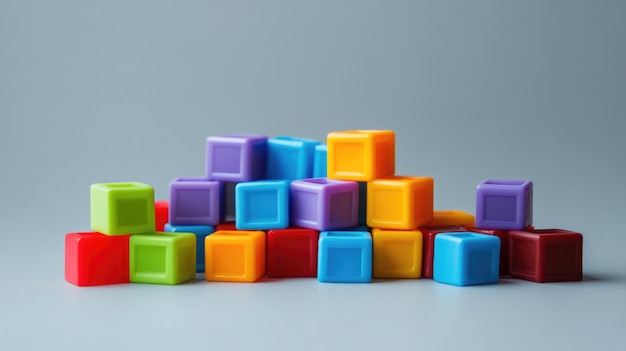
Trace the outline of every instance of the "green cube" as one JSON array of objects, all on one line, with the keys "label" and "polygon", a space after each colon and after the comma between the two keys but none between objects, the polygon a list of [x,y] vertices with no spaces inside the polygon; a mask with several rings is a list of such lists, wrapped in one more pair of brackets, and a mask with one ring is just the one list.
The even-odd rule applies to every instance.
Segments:
[{"label": "green cube", "polygon": [[168,284],[175,285],[195,278],[196,272],[196,236],[192,233],[181,233],[157,232],[153,234],[146,234],[134,235],[130,237],[130,281],[134,283]]},{"label": "green cube", "polygon": [[119,235],[141,233],[153,233],[155,229],[154,188],[146,184],[135,182],[128,182],[124,183],[112,183],[92,184],[90,189],[91,201],[91,230],[108,235]]}]

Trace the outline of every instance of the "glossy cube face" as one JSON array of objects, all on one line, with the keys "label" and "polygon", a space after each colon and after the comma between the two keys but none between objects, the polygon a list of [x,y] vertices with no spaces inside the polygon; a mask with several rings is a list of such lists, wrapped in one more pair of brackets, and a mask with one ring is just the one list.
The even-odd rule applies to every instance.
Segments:
[{"label": "glossy cube face", "polygon": [[170,196],[169,223],[176,226],[181,225],[199,225],[212,226],[216,225],[220,222],[221,208],[220,198],[221,188],[221,183],[217,181],[211,181],[201,178],[185,177],[187,178],[178,178],[169,183],[169,188]]},{"label": "glossy cube face", "polygon": [[327,145],[323,145],[319,144],[321,145],[316,145],[314,153],[314,157],[313,172],[312,177],[317,178],[327,177]]},{"label": "glossy cube face", "polygon": [[374,180],[367,184],[367,225],[370,227],[411,230],[431,222],[433,217],[434,182],[431,177],[407,177],[396,176]]},{"label": "glossy cube face", "polygon": [[235,221],[237,229],[242,230],[259,230],[282,229],[286,228],[289,223],[289,182],[285,180],[281,181],[261,181],[238,183],[235,189],[235,204],[236,208]]},{"label": "glossy cube face", "polygon": [[196,272],[196,236],[192,233],[177,233],[157,232],[153,234],[132,235],[130,239],[130,281],[134,283],[142,283],[176,285],[195,278]]},{"label": "glossy cube face", "polygon": [[374,228],[372,231],[373,247],[373,271],[372,273],[374,278],[420,278],[422,271],[422,233],[418,230],[403,231],[395,230],[387,230]]},{"label": "glossy cube face", "polygon": [[80,286],[88,286],[125,283],[129,283],[129,235],[119,236],[109,236],[94,232],[86,232],[82,233],[70,233],[65,236],[65,279],[72,284]]},{"label": "glossy cube face", "polygon": [[367,182],[379,178],[393,175],[395,171],[395,132],[388,130],[354,130],[350,131],[331,132],[327,135],[328,155],[328,162],[327,166],[328,178],[334,179]]},{"label": "glossy cube face", "polygon": [[126,183],[109,183],[93,184],[90,189],[91,205],[91,226],[93,231],[109,235],[119,235],[139,233],[154,232],[155,228],[155,218],[154,189],[150,186],[146,184],[134,182],[128,182]]},{"label": "glossy cube face", "polygon": [[509,232],[509,272],[512,277],[538,282],[553,282],[576,281],[582,280],[582,243],[583,239],[580,233],[559,229],[546,229],[542,230],[535,230],[513,231]]},{"label": "glossy cube face", "polygon": [[372,275],[372,239],[369,232],[346,231],[326,231],[320,233],[318,245],[318,281],[323,282],[348,283],[367,283],[371,281]]},{"label": "glossy cube face", "polygon": [[291,182],[291,224],[320,231],[342,229],[354,227],[357,225],[358,215],[358,186],[357,182],[347,181],[330,180],[326,178],[311,178]]},{"label": "glossy cube face", "polygon": [[487,180],[478,185],[477,190],[476,221],[476,227],[487,229],[520,230],[524,229],[532,224],[532,194],[533,185],[531,181],[517,180]]},{"label": "glossy cube face", "polygon": [[205,279],[208,281],[253,282],[259,279],[265,274],[266,268],[266,240],[265,233],[261,231],[217,231],[205,239]]},{"label": "glossy cube face", "polygon": [[278,230],[270,230],[267,235],[267,273],[268,277],[315,277],[317,274],[317,265],[319,232],[313,229],[293,228]]},{"label": "glossy cube face", "polygon": [[206,179],[230,182],[241,182],[262,179],[265,177],[266,168],[267,146],[267,136],[242,134],[238,135],[210,136],[206,139]]},{"label": "glossy cube face", "polygon": [[169,205],[168,201],[161,200],[159,201],[155,201],[155,231],[164,231],[165,224],[169,222]]},{"label": "glossy cube face", "polygon": [[273,138],[268,140],[267,166],[267,179],[278,180],[282,179],[291,180],[310,178],[313,176],[313,168],[315,149],[316,146],[322,144],[318,141],[285,136]]},{"label": "glossy cube face", "polygon": [[498,283],[499,278],[499,271],[500,241],[498,237],[468,232],[460,232],[458,233],[443,233],[435,237],[434,271],[433,276],[435,281],[447,284],[462,286],[490,284]]},{"label": "glossy cube face", "polygon": [[215,231],[214,227],[210,226],[173,226],[168,223],[164,227],[166,232],[181,233],[193,233],[196,238],[196,272],[204,272],[205,268],[205,247],[204,243],[207,236],[211,234]]},{"label": "glossy cube face", "polygon": [[500,276],[504,276],[509,275],[508,265],[509,259],[509,242],[508,238],[509,234],[509,231],[505,230],[485,229],[481,229],[469,226],[465,228],[471,232],[489,235],[496,236],[500,239]]},{"label": "glossy cube face", "polygon": [[475,219],[474,215],[467,212],[462,211],[458,210],[434,210],[433,213],[433,220],[427,225],[432,227],[451,226],[475,226]]},{"label": "glossy cube face", "polygon": [[452,232],[466,232],[465,228],[458,226],[446,226],[442,227],[424,227],[418,228],[422,234],[423,240],[422,267],[422,278],[432,278],[433,276],[434,243],[435,238],[438,234]]}]

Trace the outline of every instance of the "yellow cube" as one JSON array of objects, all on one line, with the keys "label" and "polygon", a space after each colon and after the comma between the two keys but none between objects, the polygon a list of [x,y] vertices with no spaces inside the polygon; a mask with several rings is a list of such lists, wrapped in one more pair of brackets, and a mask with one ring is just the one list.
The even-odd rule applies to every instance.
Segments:
[{"label": "yellow cube", "polygon": [[475,219],[474,215],[467,212],[462,211],[458,210],[435,210],[433,213],[433,220],[426,226],[432,227],[455,226],[475,226]]},{"label": "yellow cube", "polygon": [[250,231],[222,230],[214,233],[206,237],[205,242],[205,279],[208,281],[253,282],[259,279],[265,274],[266,264],[266,239],[264,231]]},{"label": "yellow cube", "polygon": [[430,177],[417,177],[393,176],[372,181],[367,183],[367,197],[366,220],[369,227],[378,228],[411,230],[432,222],[433,216],[434,186],[434,180]]},{"label": "yellow cube", "polygon": [[388,230],[375,228],[372,230],[373,250],[373,266],[372,274],[374,278],[420,278],[422,271],[422,233],[418,230],[403,231],[399,230]]},{"label": "yellow cube", "polygon": [[358,181],[363,182],[371,181],[377,178],[393,175],[395,171],[395,133],[390,130],[354,130],[350,131],[330,132],[327,137],[327,177],[333,179]]}]

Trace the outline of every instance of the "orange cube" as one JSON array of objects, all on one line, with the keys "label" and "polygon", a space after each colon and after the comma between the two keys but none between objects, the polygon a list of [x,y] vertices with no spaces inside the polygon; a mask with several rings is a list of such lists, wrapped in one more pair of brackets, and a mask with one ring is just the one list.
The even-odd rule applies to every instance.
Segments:
[{"label": "orange cube", "polygon": [[327,137],[327,177],[331,179],[348,180],[364,182],[371,181],[377,178],[393,175],[395,171],[395,132],[388,130],[354,130],[350,131],[330,132]]},{"label": "orange cube", "polygon": [[260,278],[265,274],[266,266],[266,239],[264,231],[252,231],[222,230],[214,233],[206,237],[205,242],[205,280],[210,281],[245,282],[254,282]]},{"label": "orange cube", "polygon": [[422,246],[423,240],[421,230],[390,230],[374,228],[372,231],[373,249],[373,261],[372,274],[374,278],[420,278],[422,271]]},{"label": "orange cube", "polygon": [[462,211],[458,210],[435,210],[433,213],[433,219],[431,223],[427,224],[428,227],[460,226],[475,226],[475,219],[474,215],[467,212]]},{"label": "orange cube", "polygon": [[430,223],[433,219],[434,181],[432,177],[419,177],[393,176],[368,182],[367,189],[367,205],[366,214],[367,226],[375,228],[398,229],[410,230]]}]

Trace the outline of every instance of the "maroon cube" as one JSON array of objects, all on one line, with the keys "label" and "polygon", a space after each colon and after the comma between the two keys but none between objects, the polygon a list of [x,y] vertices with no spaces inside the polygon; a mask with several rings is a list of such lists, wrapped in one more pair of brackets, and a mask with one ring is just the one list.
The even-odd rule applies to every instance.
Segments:
[{"label": "maroon cube", "polygon": [[471,232],[479,233],[493,236],[497,236],[500,240],[501,245],[500,250],[500,270],[499,275],[504,276],[509,275],[508,266],[509,259],[508,246],[508,242],[509,230],[482,229],[473,227],[466,227],[467,230]]},{"label": "maroon cube", "polygon": [[433,270],[434,248],[434,240],[436,235],[441,233],[456,232],[463,232],[467,230],[460,226],[444,226],[442,227],[422,227],[418,229],[422,232],[423,241],[422,266],[422,278],[433,278]]},{"label": "maroon cube", "polygon": [[509,231],[509,274],[513,277],[538,282],[553,282],[576,281],[582,280],[582,246],[583,238],[580,233],[559,229],[544,229],[538,230]]}]

